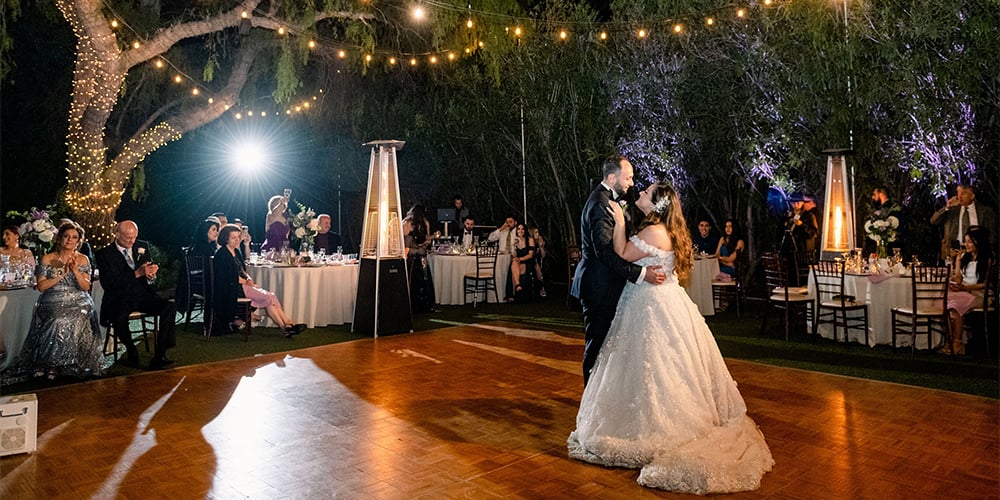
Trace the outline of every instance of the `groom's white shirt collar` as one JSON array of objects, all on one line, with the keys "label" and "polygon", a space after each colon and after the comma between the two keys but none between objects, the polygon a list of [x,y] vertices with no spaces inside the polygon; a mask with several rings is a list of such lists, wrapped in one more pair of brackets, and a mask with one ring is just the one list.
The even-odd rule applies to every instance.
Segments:
[{"label": "groom's white shirt collar", "polygon": [[602,180],[601,184],[604,188],[609,190],[611,192],[611,196],[612,200],[617,200],[618,198],[618,194],[613,188],[609,186],[603,181]]}]

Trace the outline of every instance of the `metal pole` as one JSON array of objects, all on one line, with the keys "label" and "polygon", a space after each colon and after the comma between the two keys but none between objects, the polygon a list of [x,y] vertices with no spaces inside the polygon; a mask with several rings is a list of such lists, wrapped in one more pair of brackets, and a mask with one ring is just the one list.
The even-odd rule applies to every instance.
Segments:
[{"label": "metal pole", "polygon": [[525,138],[525,129],[524,108],[523,101],[520,105],[521,142],[522,162],[522,177],[523,199],[523,211],[524,217],[522,223],[527,224],[528,213],[527,212],[527,202],[526,179],[526,161]]},{"label": "metal pole", "polygon": [[[849,113],[853,107],[851,99],[853,91],[852,85],[853,65],[853,57],[849,40],[848,9],[848,0],[844,0],[843,4],[845,35],[845,46],[848,52],[848,72],[846,76]],[[850,189],[852,210],[854,215],[853,220],[856,241],[855,243],[856,247],[860,247],[862,242],[861,235],[864,231],[859,231],[857,212],[855,177],[853,161],[850,166]],[[853,122],[853,116],[848,116],[849,136],[849,146],[852,152],[854,149]]]}]

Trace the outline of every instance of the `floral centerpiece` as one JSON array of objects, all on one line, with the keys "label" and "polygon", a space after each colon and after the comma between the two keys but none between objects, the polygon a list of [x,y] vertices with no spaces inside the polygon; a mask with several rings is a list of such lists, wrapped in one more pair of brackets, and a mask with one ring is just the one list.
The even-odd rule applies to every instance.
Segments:
[{"label": "floral centerpiece", "polygon": [[896,241],[900,222],[898,218],[893,213],[900,210],[897,204],[892,206],[876,210],[872,214],[865,222],[864,228],[868,238],[876,242],[877,246],[877,253],[879,258],[883,258],[887,257],[887,244]]},{"label": "floral centerpiece", "polygon": [[293,229],[293,236],[297,239],[301,241],[301,250],[305,251],[312,248],[315,238],[319,230],[319,224],[314,210],[300,203],[296,202],[300,212],[293,215],[290,220],[291,225]]},{"label": "floral centerpiece", "polygon": [[51,216],[53,210],[51,206],[44,209],[33,208],[24,212],[9,211],[6,215],[11,218],[20,218],[26,221],[19,226],[21,241],[24,246],[31,249],[38,259],[51,250],[58,228],[52,223]]}]

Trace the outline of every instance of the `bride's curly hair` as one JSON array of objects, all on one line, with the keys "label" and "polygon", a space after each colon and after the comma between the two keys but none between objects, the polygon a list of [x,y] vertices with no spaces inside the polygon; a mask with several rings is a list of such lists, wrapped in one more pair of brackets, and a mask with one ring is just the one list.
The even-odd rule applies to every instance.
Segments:
[{"label": "bride's curly hair", "polygon": [[681,281],[685,280],[693,267],[692,241],[689,229],[683,215],[680,199],[672,187],[664,183],[655,183],[647,189],[651,194],[651,201],[654,206],[641,222],[638,228],[638,232],[648,226],[662,223],[671,239],[675,258],[674,265],[676,274]]}]

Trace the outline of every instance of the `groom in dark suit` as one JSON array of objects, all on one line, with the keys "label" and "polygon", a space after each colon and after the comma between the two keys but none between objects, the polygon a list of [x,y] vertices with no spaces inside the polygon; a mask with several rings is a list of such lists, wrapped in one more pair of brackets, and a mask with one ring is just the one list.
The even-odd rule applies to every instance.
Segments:
[{"label": "groom in dark suit", "polygon": [[585,204],[581,218],[581,258],[572,283],[571,294],[581,301],[585,330],[585,347],[583,363],[584,386],[588,382],[590,374],[613,319],[619,298],[627,280],[638,283],[641,279],[653,284],[662,284],[666,276],[659,266],[642,267],[625,260],[616,254],[613,247],[613,233],[614,221],[609,211],[609,201],[624,201],[623,196],[633,184],[633,169],[629,161],[619,155],[606,160],[603,166],[603,181],[591,193]]},{"label": "groom in dark suit", "polygon": [[126,366],[138,367],[138,352],[133,343],[128,317],[131,312],[138,311],[159,315],[158,332],[156,336],[154,355],[150,363],[150,369],[160,369],[172,364],[173,360],[167,359],[166,350],[175,346],[174,332],[176,307],[173,302],[157,297],[153,285],[159,267],[151,261],[148,243],[137,240],[138,228],[133,221],[125,220],[116,225],[114,243],[96,253],[101,285],[105,292],[101,308],[101,325],[112,326],[115,334],[126,349]]}]

